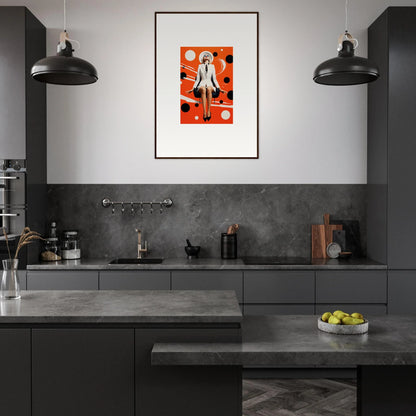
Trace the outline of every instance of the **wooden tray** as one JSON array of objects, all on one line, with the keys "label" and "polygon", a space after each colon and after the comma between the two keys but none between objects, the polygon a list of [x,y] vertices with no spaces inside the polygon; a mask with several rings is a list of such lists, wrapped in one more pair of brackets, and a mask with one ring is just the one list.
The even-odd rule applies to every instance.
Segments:
[{"label": "wooden tray", "polygon": [[336,325],[325,322],[320,318],[318,318],[318,329],[325,332],[340,335],[359,335],[364,334],[368,332],[369,324],[368,320],[365,320],[364,323],[356,325]]}]

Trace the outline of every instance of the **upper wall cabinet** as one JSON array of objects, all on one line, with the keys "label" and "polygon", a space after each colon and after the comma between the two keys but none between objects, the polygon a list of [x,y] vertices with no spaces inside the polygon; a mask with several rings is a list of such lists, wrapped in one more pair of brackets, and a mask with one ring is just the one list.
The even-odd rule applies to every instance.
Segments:
[{"label": "upper wall cabinet", "polygon": [[368,86],[368,187],[369,191],[368,208],[368,243],[367,248],[369,257],[388,265],[390,269],[416,269],[416,258],[414,251],[416,244],[416,194],[414,190],[416,174],[415,156],[416,152],[415,126],[416,114],[416,39],[416,7],[390,7],[371,25],[368,32],[369,58],[378,64],[380,69],[380,79]]},{"label": "upper wall cabinet", "polygon": [[30,75],[30,69],[35,61],[46,56],[46,29],[33,15],[26,7],[0,7],[0,144],[0,159],[29,159],[32,154],[44,154],[46,159],[46,89],[45,85],[32,79]]}]

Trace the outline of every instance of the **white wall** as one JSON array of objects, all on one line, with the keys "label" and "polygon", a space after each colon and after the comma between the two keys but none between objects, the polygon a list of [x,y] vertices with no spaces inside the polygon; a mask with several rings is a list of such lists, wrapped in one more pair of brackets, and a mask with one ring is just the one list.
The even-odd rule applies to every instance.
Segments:
[{"label": "white wall", "polygon": [[[210,0],[210,11],[259,11],[260,160],[154,160],[154,11],[207,11],[207,2],[198,0],[68,0],[68,30],[71,37],[80,41],[83,47],[76,55],[94,63],[99,73],[99,80],[96,84],[80,87],[48,86],[48,183],[366,183],[366,86],[338,87],[319,86],[312,81],[313,70],[322,61],[336,55],[337,36],[344,30],[344,0]],[[350,0],[350,32],[360,40],[359,55],[367,56],[367,28],[387,6],[416,6],[416,0]],[[55,53],[58,34],[62,27],[63,0],[0,0],[0,5],[25,5],[48,27],[48,55]]]}]

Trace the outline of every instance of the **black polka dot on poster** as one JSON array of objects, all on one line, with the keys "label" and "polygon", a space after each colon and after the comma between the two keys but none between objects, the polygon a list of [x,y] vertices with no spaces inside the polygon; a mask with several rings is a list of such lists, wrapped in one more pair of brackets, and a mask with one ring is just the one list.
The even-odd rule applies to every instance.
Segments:
[{"label": "black polka dot on poster", "polygon": [[217,52],[213,52],[213,56],[215,57],[219,55],[218,54]]},{"label": "black polka dot on poster", "polygon": [[220,100],[220,104],[223,104],[223,100]]},{"label": "black polka dot on poster", "polygon": [[181,72],[180,77],[182,78],[180,79],[185,79],[187,75],[185,72]]},{"label": "black polka dot on poster", "polygon": [[227,97],[229,100],[233,100],[233,92],[232,90],[227,93]]},{"label": "black polka dot on poster", "polygon": [[224,79],[224,83],[229,83],[230,82],[230,78],[229,77],[225,77]]},{"label": "black polka dot on poster", "polygon": [[195,107],[199,107],[199,103],[195,103]]},{"label": "black polka dot on poster", "polygon": [[233,63],[233,55],[227,55],[226,60],[226,62],[230,64]]},{"label": "black polka dot on poster", "polygon": [[181,110],[184,112],[188,112],[190,109],[190,107],[188,103],[185,103],[181,105]]}]

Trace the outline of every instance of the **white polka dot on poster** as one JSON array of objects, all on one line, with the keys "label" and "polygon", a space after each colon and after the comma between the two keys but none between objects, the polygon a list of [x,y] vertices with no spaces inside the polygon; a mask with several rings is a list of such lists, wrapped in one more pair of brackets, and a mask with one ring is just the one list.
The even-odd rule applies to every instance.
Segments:
[{"label": "white polka dot on poster", "polygon": [[196,56],[195,51],[191,50],[187,50],[185,53],[185,57],[188,61],[192,61],[194,60]]},{"label": "white polka dot on poster", "polygon": [[197,116],[195,116],[195,120],[198,120],[200,118]]},{"label": "white polka dot on poster", "polygon": [[231,116],[230,112],[227,110],[225,110],[221,112],[221,118],[224,120],[228,120]]}]

